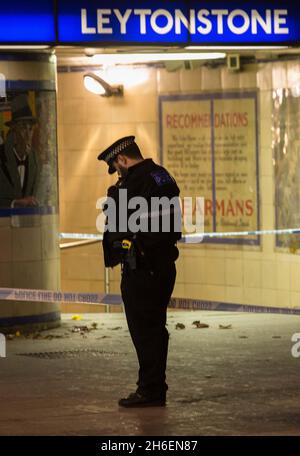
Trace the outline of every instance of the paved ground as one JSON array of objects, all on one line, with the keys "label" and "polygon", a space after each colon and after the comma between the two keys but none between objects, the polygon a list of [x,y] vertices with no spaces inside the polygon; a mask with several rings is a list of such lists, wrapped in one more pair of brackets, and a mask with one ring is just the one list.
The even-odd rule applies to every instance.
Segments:
[{"label": "paved ground", "polygon": [[[126,324],[124,314],[111,314],[85,315],[81,321],[72,321],[70,315],[64,314],[61,328],[44,332],[28,338],[21,336],[7,342],[7,358],[0,358],[0,435],[215,435],[231,435],[254,434],[260,435],[295,434],[300,435],[300,358],[293,358],[291,354],[291,338],[294,333],[300,333],[300,317],[279,315],[197,311],[187,312],[170,311],[168,317],[168,328],[171,335],[167,376],[169,385],[168,404],[166,408],[133,409],[118,409],[117,400],[135,389],[137,363]],[[87,332],[71,332],[74,326],[86,326],[91,329],[93,323],[97,323],[97,328]],[[196,320],[208,323],[210,328],[201,329],[192,324]],[[48,358],[28,356],[29,354],[48,352]],[[185,329],[174,329],[177,323],[185,324]],[[232,329],[219,329],[220,325],[232,325]]]}]

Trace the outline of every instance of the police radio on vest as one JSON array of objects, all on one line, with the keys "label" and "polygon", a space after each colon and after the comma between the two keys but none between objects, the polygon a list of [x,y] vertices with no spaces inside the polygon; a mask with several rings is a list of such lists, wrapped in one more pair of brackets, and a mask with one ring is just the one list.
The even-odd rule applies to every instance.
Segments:
[{"label": "police radio on vest", "polygon": [[81,11],[81,30],[82,34],[87,35],[99,34],[112,35],[117,34],[126,35],[127,31],[132,23],[133,18],[138,25],[137,33],[143,35],[150,33],[155,33],[159,35],[164,35],[171,32],[179,35],[187,31],[192,35],[208,35],[213,34],[222,35],[228,33],[239,36],[250,32],[253,36],[258,35],[286,35],[290,33],[287,21],[288,17],[288,9],[266,9],[260,12],[256,9],[251,9],[249,12],[242,9],[235,9],[231,10],[225,9],[201,9],[197,10],[193,9],[189,10],[188,17],[181,9],[176,9],[171,12],[165,9],[128,9],[121,11],[118,9],[98,9],[93,13],[83,8]]}]

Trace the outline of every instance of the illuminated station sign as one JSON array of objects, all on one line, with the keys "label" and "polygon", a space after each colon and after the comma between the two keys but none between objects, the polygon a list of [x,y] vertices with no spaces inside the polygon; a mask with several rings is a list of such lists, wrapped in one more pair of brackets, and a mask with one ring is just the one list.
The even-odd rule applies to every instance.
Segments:
[{"label": "illuminated station sign", "polygon": [[129,1],[119,0],[45,0],[37,2],[32,0],[12,0],[1,5],[0,16],[0,43],[11,44],[23,43],[80,45],[84,43],[103,44],[108,43],[129,44],[208,45],[284,44],[297,45],[300,41],[300,8],[296,2],[276,0],[263,2],[251,1],[234,1],[214,0],[205,2],[197,0],[163,0],[159,1],[145,0],[133,0]]}]

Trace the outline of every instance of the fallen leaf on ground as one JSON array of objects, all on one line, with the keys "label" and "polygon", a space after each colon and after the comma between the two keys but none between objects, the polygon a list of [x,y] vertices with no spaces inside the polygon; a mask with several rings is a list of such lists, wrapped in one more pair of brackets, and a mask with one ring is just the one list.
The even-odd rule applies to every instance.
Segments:
[{"label": "fallen leaf on ground", "polygon": [[88,332],[91,330],[86,326],[74,326],[71,331],[74,333],[77,333]]},{"label": "fallen leaf on ground", "polygon": [[175,329],[185,329],[185,325],[181,323],[177,323],[175,327]]},{"label": "fallen leaf on ground", "polygon": [[51,339],[49,340],[54,339],[60,339],[65,337],[61,335],[56,335],[50,334],[43,337],[45,339]]},{"label": "fallen leaf on ground", "polygon": [[219,324],[219,329],[232,329],[232,325],[231,324],[229,325],[223,325]]},{"label": "fallen leaf on ground", "polygon": [[205,323],[201,323],[200,321],[196,321],[193,323],[196,328],[208,328],[209,326],[209,325]]}]

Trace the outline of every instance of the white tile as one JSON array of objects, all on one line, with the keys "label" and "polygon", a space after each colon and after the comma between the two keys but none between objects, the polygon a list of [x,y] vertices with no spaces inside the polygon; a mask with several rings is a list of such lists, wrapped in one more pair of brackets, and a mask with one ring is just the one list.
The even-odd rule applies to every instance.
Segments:
[{"label": "white tile", "polygon": [[227,286],[226,289],[226,293],[225,298],[226,302],[230,303],[241,304],[243,303],[243,289],[242,287],[232,286]]},{"label": "white tile", "polygon": [[244,285],[245,289],[248,288],[257,288],[257,289],[261,287],[262,280],[261,267],[261,262],[259,261],[253,261],[249,260],[244,262]]},{"label": "white tile", "polygon": [[277,292],[274,290],[264,289],[262,290],[261,301],[261,305],[271,307],[276,306],[276,300]]},{"label": "white tile", "polygon": [[57,122],[58,126],[62,125],[64,122],[63,104],[63,99],[61,98],[57,98]]},{"label": "white tile", "polygon": [[205,262],[205,267],[203,271],[203,283],[204,283],[208,285],[225,285],[225,260],[223,259],[219,259],[207,258]]},{"label": "white tile", "polygon": [[158,93],[163,93],[180,92],[180,90],[179,71],[175,71],[171,72],[166,70],[167,69],[161,68],[163,69],[157,69],[157,75]]},{"label": "white tile", "polygon": [[123,122],[125,123],[117,124],[113,124],[109,125],[108,129],[109,131],[109,141],[106,140],[101,142],[99,137],[96,142],[100,143],[100,150],[103,149],[108,146],[115,141],[124,136],[129,136],[131,135],[136,136],[137,124],[134,122],[128,123],[130,122]]},{"label": "white tile", "polygon": [[5,227],[1,227],[0,225],[0,262],[8,262],[12,260],[12,231],[10,227],[9,226]]},{"label": "white tile", "polygon": [[60,268],[60,260],[58,259],[47,259],[49,260],[44,260],[42,264],[42,279],[43,289],[52,290],[60,290],[61,288],[61,282],[60,277],[61,273]]},{"label": "white tile", "polygon": [[[269,210],[269,206],[273,206],[274,202],[274,184],[273,177],[271,176],[262,176],[260,180],[261,192],[261,199],[263,210],[265,205],[267,205]],[[272,211],[273,213],[273,208]]]},{"label": "white tile", "polygon": [[55,82],[56,79],[55,74],[55,67],[53,64],[46,62],[26,61],[10,61],[8,67],[8,72],[6,73],[9,77],[10,80],[49,80]]},{"label": "white tile", "polygon": [[138,123],[136,127],[136,141],[141,151],[144,158],[152,158],[156,161],[160,161],[160,153],[159,148],[158,135],[157,124],[154,122],[145,122],[141,123]]},{"label": "white tile", "polygon": [[289,88],[300,86],[300,65],[299,61],[288,61],[287,64],[287,83]]},{"label": "white tile", "polygon": [[75,176],[79,177],[83,176],[87,178],[96,177],[102,180],[107,174],[107,165],[103,161],[99,161],[97,158],[100,152],[105,149],[110,142],[103,143],[99,138],[99,147],[96,149],[70,150],[66,150],[64,154],[64,159],[60,161],[63,163],[64,169],[64,176],[62,180],[67,181],[71,176]]},{"label": "white tile", "polygon": [[80,128],[83,123],[86,119],[85,118],[86,114],[85,112],[86,108],[86,104],[83,98],[75,98],[70,99],[63,99],[62,104],[62,112],[59,119],[64,125],[77,125],[76,128]]},{"label": "white tile", "polygon": [[242,68],[239,79],[240,89],[256,89],[257,85],[257,66],[255,65],[244,65]]},{"label": "white tile", "polygon": [[[4,287],[9,288],[13,286],[13,285],[12,262],[10,261],[6,262],[0,262],[0,287]],[[3,306],[3,301],[0,301],[1,303],[1,315],[3,315],[2,304]]]},{"label": "white tile", "polygon": [[41,260],[42,256],[41,228],[16,228],[12,230],[12,257],[13,261],[30,261]]},{"label": "white tile", "polygon": [[125,96],[120,99],[116,97],[110,101],[112,109],[112,122],[116,124],[128,123],[149,122],[156,122],[158,115],[157,95],[151,94],[142,94],[134,93],[134,94]]},{"label": "white tile", "polygon": [[[266,230],[273,229],[275,225],[275,217],[274,206],[271,204],[262,204],[261,207],[261,221],[262,225],[261,228]],[[264,196],[263,195],[262,200],[263,201]]]},{"label": "white tile", "polygon": [[175,286],[173,291],[172,296],[173,297],[181,298],[188,297],[185,292],[185,284],[179,283],[176,280]]},{"label": "white tile", "polygon": [[224,66],[221,70],[221,80],[222,88],[223,90],[230,89],[238,89],[240,86],[240,72],[232,72],[227,69],[228,68]]},{"label": "white tile", "polygon": [[271,261],[263,261],[263,259],[261,263],[262,279],[262,288],[265,289],[273,289],[273,291],[276,287],[276,280],[277,276],[276,271],[276,263]]},{"label": "white tile", "polygon": [[225,273],[226,283],[227,287],[241,287],[243,284],[243,275],[242,260],[240,259],[225,259]]},{"label": "white tile", "polygon": [[263,176],[268,176],[273,178],[274,174],[274,170],[272,152],[270,145],[269,147],[262,148],[261,146],[260,150],[259,165],[260,171],[260,175]]},{"label": "white tile", "polygon": [[9,73],[10,63],[9,61],[5,61],[5,60],[0,62],[0,73],[6,78],[8,78]]},{"label": "white tile", "polygon": [[276,289],[281,290],[285,290],[289,291],[290,289],[290,263],[286,261],[277,261],[276,264]]},{"label": "white tile", "polygon": [[218,66],[218,68],[208,68],[203,66],[201,70],[201,74],[202,80],[201,84],[203,90],[219,90],[222,88],[221,77],[221,70]]},{"label": "white tile", "polygon": [[243,252],[241,246],[237,245],[231,245],[230,248],[230,250],[226,249],[225,254],[225,262],[227,259],[242,260],[243,256]]},{"label": "white tile", "polygon": [[249,288],[245,287],[243,290],[243,302],[244,304],[259,305],[263,305],[262,296],[262,292],[261,288]]},{"label": "white tile", "polygon": [[82,98],[82,111],[83,121],[86,126],[90,124],[94,125],[101,124],[109,124],[113,122],[115,108],[114,107],[111,98],[107,98],[95,95],[94,97],[88,97]]},{"label": "white tile", "polygon": [[50,260],[59,259],[60,255],[59,242],[59,235],[57,227],[53,223],[52,227],[51,225],[42,226],[41,229],[42,256],[43,260]]},{"label": "white tile", "polygon": [[290,306],[293,308],[300,308],[300,292],[291,292],[290,295]]},{"label": "white tile", "polygon": [[276,307],[282,307],[284,308],[291,307],[291,293],[288,291],[277,290],[276,295],[276,300],[274,305],[276,305]]},{"label": "white tile", "polygon": [[273,86],[272,85],[272,63],[262,63],[258,65],[257,78],[257,87],[262,91],[271,91]]},{"label": "white tile", "polygon": [[66,150],[84,150],[90,142],[90,139],[88,135],[88,131],[87,127],[83,124],[79,129],[78,126],[74,129],[74,125],[64,125],[63,133],[63,141],[64,153],[66,153]]},{"label": "white tile", "polygon": [[262,240],[262,244],[264,259],[266,259],[267,255],[269,255],[273,258],[275,250],[275,236],[273,235],[265,235],[261,236]]},{"label": "white tile", "polygon": [[272,68],[272,75],[273,87],[274,89],[279,88],[287,88],[288,86],[287,73],[287,62],[274,62]]},{"label": "white tile", "polygon": [[93,98],[97,96],[89,92],[85,89],[83,82],[83,78],[84,72],[67,72],[65,73],[58,73],[58,97],[61,98],[68,99],[66,98],[73,99],[75,95],[77,97],[88,97]]},{"label": "white tile", "polygon": [[41,289],[43,288],[42,275],[42,261],[14,261],[12,264],[13,286],[15,288],[22,288]]},{"label": "white tile", "polygon": [[198,257],[191,257],[187,258],[184,258],[184,269],[183,273],[184,277],[184,283],[187,284],[193,283],[196,284],[207,283],[206,278],[204,274],[204,260],[202,257],[196,258]]},{"label": "white tile", "polygon": [[224,301],[226,292],[225,291],[226,288],[224,286],[210,285],[206,285],[190,284],[185,286],[185,291],[186,297],[193,299],[201,299],[215,301]]},{"label": "white tile", "polygon": [[123,85],[124,94],[124,98],[138,93],[143,95],[148,94],[156,94],[157,90],[157,85],[156,68],[143,66],[138,67],[128,66],[111,66],[102,71],[96,73],[103,79],[113,86],[119,85]]},{"label": "white tile", "polygon": [[185,70],[180,70],[179,74],[180,82],[180,90],[183,92],[190,92],[188,91],[196,92],[200,92],[202,88],[201,74],[201,70],[200,68],[198,69]]},{"label": "white tile", "polygon": [[67,202],[65,208],[65,230],[68,232],[96,233],[96,221],[99,211],[97,210],[94,202],[85,203],[77,202]]},{"label": "white tile", "polygon": [[156,95],[158,90],[157,78],[157,74],[158,70],[156,68],[146,67],[142,67],[123,70],[122,68],[119,81],[124,84],[124,94],[125,98],[128,94],[139,95]]},{"label": "white tile", "polygon": [[104,280],[104,267],[101,267],[100,263],[99,258],[92,257],[76,252],[76,254],[69,256],[62,257],[62,271],[64,279],[71,280]]},{"label": "white tile", "polygon": [[[85,155],[87,150],[100,151],[107,147],[113,142],[111,139],[111,132],[107,125],[101,124],[97,124],[93,125],[89,124],[90,125],[83,125],[79,128],[75,125],[65,125],[63,133],[64,139],[64,152],[69,151],[76,150],[81,151],[83,156]],[[119,135],[117,139],[119,139]]]},{"label": "white tile", "polygon": [[300,264],[298,263],[294,263],[290,264],[290,289],[292,292],[297,291],[295,292],[300,292],[300,279],[299,281],[300,273]]}]

